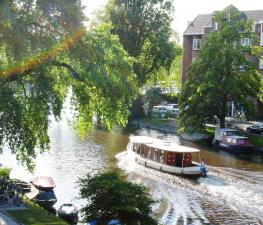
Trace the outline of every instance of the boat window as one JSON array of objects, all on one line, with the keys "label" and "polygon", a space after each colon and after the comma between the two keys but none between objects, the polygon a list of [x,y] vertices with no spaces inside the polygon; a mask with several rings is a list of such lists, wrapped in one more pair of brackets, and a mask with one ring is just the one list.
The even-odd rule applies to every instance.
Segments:
[{"label": "boat window", "polygon": [[150,159],[154,160],[154,149],[152,147],[150,151],[151,155],[150,153]]},{"label": "boat window", "polygon": [[161,150],[159,159],[160,163],[164,163],[164,151],[162,151]]},{"label": "boat window", "polygon": [[228,131],[227,134],[227,136],[234,136],[238,134],[238,132],[236,131]]},{"label": "boat window", "polygon": [[237,144],[237,139],[232,139],[232,143],[235,144]]},{"label": "boat window", "polygon": [[154,160],[158,162],[159,161],[158,154],[158,150],[156,148],[154,151]]},{"label": "boat window", "polygon": [[151,156],[151,151],[152,150],[148,149],[147,158],[149,158],[150,160]]},{"label": "boat window", "polygon": [[226,142],[232,143],[230,142],[232,142],[232,138],[228,138],[230,137],[226,138]]},{"label": "boat window", "polygon": [[139,148],[139,144],[138,143],[134,143],[133,146],[133,151],[136,152],[137,152],[138,148]]},{"label": "boat window", "polygon": [[237,141],[239,145],[242,145],[246,143],[245,139],[240,139]]},{"label": "boat window", "polygon": [[141,145],[138,144],[137,153],[138,154],[140,154],[141,149]]}]

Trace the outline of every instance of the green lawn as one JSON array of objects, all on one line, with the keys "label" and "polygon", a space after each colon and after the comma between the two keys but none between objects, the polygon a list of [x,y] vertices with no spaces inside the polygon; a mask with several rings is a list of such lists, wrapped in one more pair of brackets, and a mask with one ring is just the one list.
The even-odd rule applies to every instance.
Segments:
[{"label": "green lawn", "polygon": [[22,210],[20,210],[8,211],[9,214],[25,225],[67,225],[69,224],[60,219],[55,215],[32,203],[27,203],[28,209]]}]

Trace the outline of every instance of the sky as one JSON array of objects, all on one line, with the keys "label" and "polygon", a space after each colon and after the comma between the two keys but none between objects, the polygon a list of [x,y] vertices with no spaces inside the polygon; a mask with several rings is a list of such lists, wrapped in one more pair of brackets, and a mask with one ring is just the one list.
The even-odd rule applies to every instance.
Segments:
[{"label": "sky", "polygon": [[[174,0],[174,20],[172,25],[173,29],[177,31],[182,39],[183,32],[186,30],[188,21],[193,21],[196,16],[200,14],[209,14],[216,10],[222,10],[226,7],[231,4],[237,8],[242,11],[253,10],[263,10],[263,0]],[[82,0],[83,5],[86,6],[86,13],[88,16],[92,15],[92,12],[102,7],[106,4],[107,0]]]}]

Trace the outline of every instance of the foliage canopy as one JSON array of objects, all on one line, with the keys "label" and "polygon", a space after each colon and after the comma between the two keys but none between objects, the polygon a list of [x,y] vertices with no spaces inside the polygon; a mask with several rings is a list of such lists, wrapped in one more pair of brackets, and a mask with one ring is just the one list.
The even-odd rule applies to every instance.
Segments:
[{"label": "foliage canopy", "polygon": [[49,138],[47,133],[50,116],[54,116],[56,120],[60,118],[62,106],[70,88],[72,92],[71,99],[75,114],[75,125],[83,135],[92,125],[92,117],[95,113],[109,129],[115,124],[126,125],[130,105],[136,96],[135,81],[135,76],[133,72],[133,60],[125,51],[121,45],[117,36],[111,34],[112,26],[108,23],[103,23],[95,27],[91,27],[87,32],[83,24],[85,20],[80,0],[16,0],[12,1],[4,0],[0,4],[0,131],[0,144],[6,143],[19,160],[25,163],[32,170],[32,159],[40,152],[49,148]]},{"label": "foliage canopy", "polygon": [[178,56],[181,51],[179,47],[175,45],[175,41],[171,41],[174,35],[171,26],[173,11],[172,0],[110,0],[106,12],[106,19],[112,22],[114,29],[111,31],[119,36],[121,44],[128,53],[136,59],[133,66],[139,85],[142,86],[149,80],[162,68],[169,70],[172,62],[177,54]]},{"label": "foliage canopy", "polygon": [[86,206],[82,208],[84,215],[84,219],[88,221],[92,221],[99,218],[99,224],[102,225],[113,219],[117,219],[121,224],[132,225],[142,224],[147,225],[157,225],[157,222],[150,216],[151,210],[151,206],[154,202],[147,192],[145,187],[127,181],[122,178],[115,172],[105,172],[107,173],[102,173],[95,176],[80,180],[80,197],[88,202]]}]

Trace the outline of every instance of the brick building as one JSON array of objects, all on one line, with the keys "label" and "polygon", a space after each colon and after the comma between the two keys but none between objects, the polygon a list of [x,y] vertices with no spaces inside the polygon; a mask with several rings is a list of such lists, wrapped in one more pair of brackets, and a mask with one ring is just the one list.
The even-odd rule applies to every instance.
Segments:
[{"label": "brick building", "polygon": [[[189,23],[187,28],[183,35],[183,47],[184,51],[183,53],[182,76],[182,82],[184,83],[187,78],[187,69],[190,64],[194,61],[197,56],[199,51],[204,43],[206,35],[210,32],[214,30],[218,30],[219,29],[218,25],[214,19],[214,15],[219,11],[216,11],[210,14],[202,14],[197,16],[193,21]],[[251,11],[241,11],[246,15],[247,19],[254,21],[253,30],[258,36],[260,41],[260,45],[263,46],[263,10],[253,10]],[[256,111],[257,117],[261,117],[263,120],[263,107],[262,103],[255,99],[254,102],[256,107]],[[263,62],[257,58],[251,58],[258,66],[260,72],[263,74]],[[250,45],[250,40],[246,38],[241,40],[241,44],[246,45]],[[223,10],[228,10],[232,8],[236,9],[232,4]]]}]

